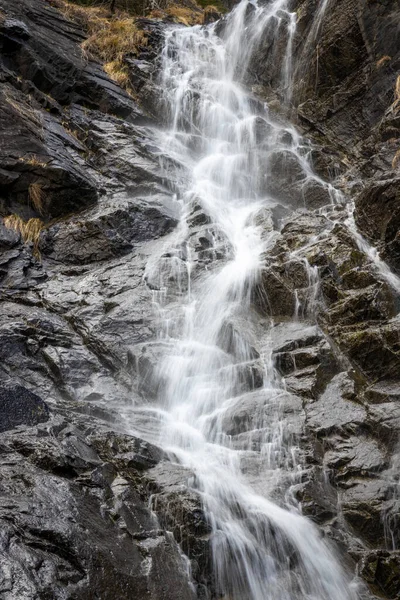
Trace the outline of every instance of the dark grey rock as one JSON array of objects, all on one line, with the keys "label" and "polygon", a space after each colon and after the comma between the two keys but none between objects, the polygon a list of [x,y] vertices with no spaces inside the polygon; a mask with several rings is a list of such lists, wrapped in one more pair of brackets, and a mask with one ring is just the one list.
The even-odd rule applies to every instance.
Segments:
[{"label": "dark grey rock", "polygon": [[356,222],[362,233],[381,251],[381,255],[396,271],[400,271],[400,249],[399,245],[398,232],[400,224],[400,195],[399,188],[400,178],[379,182],[375,182],[367,186],[365,190],[357,196],[355,215]]},{"label": "dark grey rock", "polygon": [[156,461],[156,449],[145,448],[140,441],[101,429],[101,424],[92,422],[92,434],[83,421],[78,428],[59,419],[51,422],[49,429],[31,430],[27,433],[11,433],[2,439],[2,455],[7,457],[1,485],[0,520],[2,524],[1,551],[2,592],[6,600],[18,597],[26,600],[37,597],[70,598],[86,598],[93,594],[103,598],[162,598],[173,600],[178,596],[186,600],[194,600],[195,596],[188,578],[187,566],[172,536],[162,531],[153,513],[148,509],[146,495],[140,482],[139,471],[124,458],[139,445],[144,455]]},{"label": "dark grey rock", "polygon": [[11,430],[20,425],[26,425],[30,426],[47,421],[49,418],[49,407],[39,396],[20,386],[17,385],[13,387],[0,387],[0,432]]},{"label": "dark grey rock", "polygon": [[366,413],[364,407],[355,402],[354,384],[346,373],[339,373],[331,381],[318,401],[307,406],[306,410],[307,420],[307,427],[314,431],[318,435],[324,435],[336,431],[345,431],[348,433],[357,433],[362,426],[366,418]]},{"label": "dark grey rock", "polygon": [[169,196],[162,196],[132,197],[125,194],[115,196],[101,202],[99,206],[69,220],[68,224],[57,224],[47,230],[41,241],[40,248],[51,258],[66,264],[82,264],[102,261],[129,253],[135,245],[143,241],[155,239],[170,232],[176,225],[176,219],[171,208],[172,202]]}]

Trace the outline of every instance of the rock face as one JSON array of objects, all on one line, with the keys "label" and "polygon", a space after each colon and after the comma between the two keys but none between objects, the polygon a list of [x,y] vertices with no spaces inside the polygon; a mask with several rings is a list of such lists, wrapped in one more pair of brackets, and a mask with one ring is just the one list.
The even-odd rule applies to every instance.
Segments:
[{"label": "rock face", "polygon": [[[141,23],[150,41],[139,57],[126,57],[131,83],[141,107],[81,51],[83,32],[44,0],[0,0],[0,214],[43,219],[44,225],[39,241],[23,243],[19,232],[0,224],[0,380],[1,482],[0,591],[5,599],[76,598],[177,600],[215,599],[210,556],[210,527],[197,494],[190,486],[193,475],[129,428],[132,414],[155,440],[163,418],[149,407],[164,382],[153,375],[169,344],[158,338],[153,301],[170,284],[171,303],[188,289],[188,248],[179,244],[167,254],[163,245],[181,217],[173,180],[188,175],[168,156],[160,169],[158,140],[151,123],[164,120],[158,108],[157,58],[165,24],[145,18]],[[400,426],[400,302],[398,293],[357,241],[344,205],[329,206],[333,191],[320,179],[306,179],[295,156],[279,151],[260,178],[259,193],[267,186],[278,203],[258,216],[266,235],[275,232],[252,296],[252,313],[228,324],[218,343],[223,351],[235,357],[237,338],[245,343],[247,360],[239,375],[244,387],[215,426],[236,445],[245,440],[251,450],[260,450],[278,410],[288,438],[295,443],[297,455],[285,457],[290,469],[301,463],[302,477],[292,489],[303,510],[337,545],[345,560],[369,584],[372,598],[396,599],[400,593],[398,453]],[[355,201],[355,222],[394,270],[400,269],[398,168],[399,106],[395,80],[400,69],[399,2],[329,1],[315,41],[315,0],[299,0],[293,104],[291,111],[300,126],[320,147],[307,146],[317,175],[334,182]],[[194,199],[188,219],[193,282],[229,252],[224,239]],[[267,47],[260,45],[246,77],[260,95],[285,94]],[[262,389],[262,375],[267,356],[284,389],[278,398]],[[257,491],[271,490],[250,458],[246,473]],[[161,256],[161,271],[147,268],[152,256]],[[178,317],[174,312],[170,320],[171,331]],[[137,409],[136,398],[148,404]]]},{"label": "rock face", "polygon": [[361,233],[379,249],[383,258],[398,272],[399,266],[397,241],[399,205],[398,184],[400,122],[398,76],[400,68],[400,6],[398,2],[383,2],[377,5],[362,1],[354,2],[336,0],[329,3],[321,22],[318,43],[310,41],[310,17],[315,9],[313,2],[299,2],[299,32],[306,41],[302,42],[299,37],[298,51],[307,62],[298,61],[299,74],[303,73],[306,63],[308,73],[295,92],[300,122],[320,141],[338,154],[351,167],[353,182],[355,171],[362,180],[362,189],[356,198],[355,219]]},{"label": "rock face", "polygon": [[[337,206],[319,215],[310,213],[286,220],[281,235],[266,262],[260,291],[255,296],[258,309],[281,321],[290,318],[295,310],[302,316],[317,315],[320,334],[328,348],[304,331],[304,339],[294,337],[287,344],[274,348],[276,366],[291,391],[303,397],[305,416],[304,448],[310,468],[309,479],[297,489],[303,508],[358,564],[358,571],[378,597],[397,598],[399,594],[397,525],[398,488],[393,477],[398,477],[399,410],[396,398],[399,390],[399,286],[380,272],[357,241],[345,210]],[[355,204],[354,219],[359,231],[377,250],[393,271],[398,272],[398,223],[400,204],[398,191],[399,105],[398,74],[400,70],[400,6],[398,2],[367,3],[335,0],[325,3],[298,0],[294,7],[298,14],[292,105],[289,110],[301,129],[324,150],[312,154],[314,170],[324,178],[335,183]],[[280,73],[263,58],[266,48],[261,48],[252,61],[249,82],[256,83],[255,89],[271,98],[270,85],[281,99],[284,95]],[[319,281],[316,295],[314,273],[305,264],[318,271]],[[329,356],[331,356],[318,381],[318,369]],[[326,5],[325,13],[321,13],[317,5]]]},{"label": "rock face", "polygon": [[1,445],[2,473],[0,517],[2,530],[0,567],[2,594],[5,600],[39,598],[155,598],[194,600],[195,596],[188,575],[188,567],[173,536],[162,530],[148,506],[149,485],[146,481],[146,472],[163,459],[160,451],[131,436],[119,435],[114,431],[107,430],[101,422],[77,418],[73,421],[53,415],[45,426],[25,428],[3,435]]},{"label": "rock face", "polygon": [[[152,335],[151,291],[141,283],[148,256],[157,250],[157,239],[174,229],[178,216],[172,192],[161,177],[152,132],[141,124],[150,120],[130,97],[109,78],[97,63],[87,61],[80,47],[84,33],[43,0],[0,2],[1,90],[0,210],[3,217],[15,212],[25,220],[36,216],[46,221],[80,211],[78,215],[50,222],[40,235],[40,260],[32,254],[32,244],[21,245],[19,233],[1,225],[1,314],[0,420],[2,461],[0,582],[1,594],[5,599],[62,598],[114,598],[195,599],[188,564],[172,534],[163,526],[149,507],[150,496],[162,496],[164,484],[145,474],[166,459],[161,451],[134,437],[119,433],[112,402],[128,412],[138,388],[130,359],[132,347]],[[188,477],[177,468],[175,477],[183,485]]]},{"label": "rock face", "polygon": [[0,407],[1,417],[0,428],[1,432],[11,430],[18,426],[23,424],[32,425],[47,421],[49,417],[49,410],[47,405],[37,396],[28,390],[20,386],[6,387],[0,390]]},{"label": "rock face", "polygon": [[400,177],[395,177],[392,179],[384,180],[369,184],[356,198],[356,222],[361,231],[369,238],[378,249],[381,255],[391,266],[397,272],[399,272],[400,264],[399,237],[399,224],[400,213],[399,208],[400,204],[399,187]]},{"label": "rock face", "polygon": [[[342,173],[342,186],[347,179],[361,191],[356,200],[355,218],[361,232],[378,247],[384,257],[394,269],[398,271],[397,222],[399,211],[398,185],[400,121],[398,75],[400,68],[400,7],[398,2],[383,1],[377,4],[363,1],[336,0],[320,3],[311,0],[298,0],[293,7],[298,17],[295,41],[294,81],[292,103],[299,126],[324,147],[324,154],[315,156],[314,167],[326,177],[334,178]],[[251,64],[249,82],[257,82],[257,89],[270,97],[270,86],[281,99],[284,94],[278,60],[264,58],[268,48],[261,47]],[[280,33],[284,39],[284,27]]]}]

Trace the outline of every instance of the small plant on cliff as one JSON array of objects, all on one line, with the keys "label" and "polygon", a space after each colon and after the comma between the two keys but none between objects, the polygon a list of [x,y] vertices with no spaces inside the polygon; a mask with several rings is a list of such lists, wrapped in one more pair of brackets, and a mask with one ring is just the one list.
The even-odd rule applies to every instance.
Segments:
[{"label": "small plant on cliff", "polygon": [[149,15],[150,18],[158,19],[162,19],[166,17],[172,18],[174,22],[183,24],[187,26],[190,26],[198,24],[203,24],[204,20],[204,12],[198,5],[189,6],[191,7],[175,4],[171,4],[163,10],[157,9],[153,10]]},{"label": "small plant on cliff", "polygon": [[39,167],[43,168],[47,167],[47,162],[41,160],[36,156],[38,155],[33,155],[29,157],[24,156],[19,158],[19,160],[25,164],[26,164],[33,167]]},{"label": "small plant on cliff", "polygon": [[86,31],[89,37],[82,43],[82,48],[86,55],[103,63],[105,71],[122,87],[130,92],[128,69],[124,62],[124,55],[129,54],[137,55],[143,47],[147,46],[147,37],[144,31],[137,26],[136,19],[125,12],[112,13],[103,6],[79,6],[65,0],[51,0],[52,4],[62,11],[65,17],[80,24]]},{"label": "small plant on cliff", "polygon": [[96,31],[92,33],[82,46],[84,50],[91,56],[98,59],[104,63],[104,69],[112,79],[129,92],[132,92],[129,80],[129,71],[127,66],[124,62],[124,55],[131,54],[137,55],[142,47],[147,46],[147,38],[145,33],[137,27],[133,18],[129,17],[124,18],[106,19],[101,23],[98,23],[99,27]]},{"label": "small plant on cliff", "polygon": [[137,27],[133,18],[129,17],[122,18],[99,19],[93,31],[89,37],[83,44],[83,48],[95,57],[106,63],[117,60],[121,55],[129,53],[137,54],[141,48],[147,44],[147,38],[145,33]]},{"label": "small plant on cliff", "polygon": [[29,200],[32,205],[37,212],[42,215],[44,210],[44,200],[45,196],[42,184],[36,182],[30,184],[28,190]]},{"label": "small plant on cliff", "polygon": [[396,80],[394,94],[395,98],[390,108],[393,112],[397,113],[399,111],[400,107],[400,76],[399,74]]},{"label": "small plant on cliff", "polygon": [[21,235],[21,237],[24,243],[33,243],[33,253],[38,258],[40,257],[39,246],[40,235],[42,230],[43,230],[44,224],[42,220],[38,218],[32,218],[25,222],[19,215],[13,214],[3,218],[4,226],[14,231]]},{"label": "small plant on cliff", "polygon": [[399,149],[394,156],[392,163],[392,168],[395,169],[400,166],[400,149]]},{"label": "small plant on cliff", "polygon": [[380,68],[385,65],[391,61],[391,57],[387,55],[385,55],[379,59],[376,64],[376,68]]}]

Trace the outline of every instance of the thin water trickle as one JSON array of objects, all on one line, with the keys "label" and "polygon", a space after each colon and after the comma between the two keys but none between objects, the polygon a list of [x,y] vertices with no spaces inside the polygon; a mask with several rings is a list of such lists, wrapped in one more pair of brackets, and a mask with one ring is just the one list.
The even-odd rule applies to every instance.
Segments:
[{"label": "thin water trickle", "polygon": [[[211,541],[215,578],[215,596],[238,600],[356,600],[359,595],[330,547],[313,524],[303,516],[287,485],[278,490],[281,474],[295,482],[299,472],[297,441],[287,424],[280,407],[290,398],[276,375],[268,351],[256,370],[253,350],[234,324],[244,316],[250,319],[252,290],[260,275],[263,254],[277,234],[273,227],[267,228],[278,202],[274,191],[288,172],[276,172],[276,157],[282,157],[307,181],[326,186],[313,172],[307,159],[307,150],[294,128],[275,121],[240,85],[253,52],[262,37],[269,36],[273,43],[282,27],[287,27],[287,46],[282,68],[282,82],[289,100],[292,75],[292,45],[296,22],[287,0],[276,0],[260,7],[254,1],[243,0],[225,21],[222,33],[218,36],[214,26],[173,27],[167,32],[162,57],[162,86],[164,107],[169,115],[170,129],[158,132],[161,149],[190,175],[178,194],[182,207],[181,223],[162,256],[149,262],[145,276],[149,286],[157,290],[153,296],[160,315],[160,337],[166,348],[157,370],[158,392],[156,407],[145,409],[161,430],[157,442],[194,473],[193,485],[200,495],[212,532]],[[228,430],[229,415],[246,403],[253,405],[251,435],[242,439]],[[250,462],[265,482],[262,495],[255,492],[245,466]],[[318,283],[315,271],[309,267],[310,291],[304,302],[308,307],[316,302]],[[202,216],[202,227],[191,226],[193,215]],[[287,211],[295,208],[289,201],[281,200]],[[299,303],[298,313],[306,308]]]},{"label": "thin water trickle", "polygon": [[349,202],[348,209],[348,216],[346,222],[347,227],[351,232],[356,242],[358,247],[371,261],[380,275],[392,288],[397,294],[400,294],[400,279],[396,274],[391,271],[389,267],[380,257],[377,249],[372,246],[367,241],[360,233],[357,228],[354,217],[354,205]]}]

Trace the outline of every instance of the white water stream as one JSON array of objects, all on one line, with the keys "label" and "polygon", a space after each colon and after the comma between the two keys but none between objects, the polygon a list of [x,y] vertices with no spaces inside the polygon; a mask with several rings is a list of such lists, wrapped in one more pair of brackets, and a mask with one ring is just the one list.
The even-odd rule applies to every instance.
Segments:
[{"label": "white water stream", "polygon": [[[194,474],[192,484],[201,496],[207,517],[212,527],[212,548],[215,576],[215,596],[228,600],[356,600],[359,596],[356,584],[351,582],[331,548],[314,525],[304,517],[290,495],[283,493],[272,501],[268,494],[283,471],[294,479],[298,470],[296,442],[288,433],[279,408],[286,395],[267,360],[262,386],[254,392],[249,368],[252,358],[249,346],[231,326],[239,316],[243,319],[250,311],[252,290],[259,277],[263,254],[278,234],[262,227],[265,208],[273,209],[277,202],[269,191],[269,179],[264,177],[278,151],[294,156],[303,169],[305,178],[321,183],[308,164],[302,141],[294,129],[270,118],[268,110],[249,96],[240,84],[254,50],[261,39],[276,39],[281,28],[286,28],[286,51],[282,66],[282,84],[290,97],[292,70],[292,49],[295,21],[287,0],[275,0],[262,6],[243,0],[228,17],[221,36],[216,35],[215,26],[171,28],[166,37],[162,58],[162,86],[170,128],[160,134],[162,149],[177,162],[178,199],[182,205],[182,219],[174,237],[159,259],[154,258],[148,266],[146,277],[149,281],[158,278],[159,291],[154,295],[162,318],[160,337],[168,350],[159,366],[158,378],[161,382],[156,407],[151,410],[163,421],[158,442]],[[269,420],[255,424],[262,433],[257,445],[249,446],[248,438],[232,443],[223,426],[224,419],[231,409],[256,394],[272,407]],[[195,211],[205,215],[209,223],[209,251],[216,259],[200,268],[194,257],[190,220]],[[258,462],[265,485],[263,496],[255,492],[243,466],[247,457]]]}]

